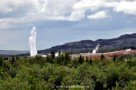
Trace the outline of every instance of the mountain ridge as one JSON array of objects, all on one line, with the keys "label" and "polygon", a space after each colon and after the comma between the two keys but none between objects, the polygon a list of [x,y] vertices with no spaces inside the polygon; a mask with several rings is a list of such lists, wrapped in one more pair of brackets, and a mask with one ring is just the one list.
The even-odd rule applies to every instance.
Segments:
[{"label": "mountain ridge", "polygon": [[[54,46],[50,48],[44,50],[40,50],[39,49],[38,54],[47,54],[53,51],[55,52],[62,51],[63,51],[71,53],[85,53],[92,52],[92,50],[97,46],[95,45],[100,44],[100,47],[98,52],[102,52],[100,53],[111,51],[121,50],[128,49],[136,49],[136,33],[132,33],[134,34],[128,34],[122,35],[116,38],[108,39],[100,39],[93,41],[95,40],[83,40],[72,42],[67,43],[60,45]],[[0,50],[0,55],[29,55],[29,52],[28,51],[14,50]]]},{"label": "mountain ridge", "polygon": [[92,52],[92,51],[96,46],[99,43],[101,45],[99,51],[99,52],[103,52],[112,51],[126,49],[130,48],[132,49],[136,49],[136,33],[132,33],[134,34],[128,34],[122,35],[116,38],[108,39],[99,39],[94,41],[92,40],[84,40],[73,42],[66,43],[62,45],[58,45],[45,50],[40,50],[39,53],[46,54],[52,51],[56,52],[61,51],[63,51],[71,53],[81,53],[81,52],[83,53]]},{"label": "mountain ridge", "polygon": [[23,54],[28,53],[28,51],[18,50],[0,50],[0,55],[12,55]]}]

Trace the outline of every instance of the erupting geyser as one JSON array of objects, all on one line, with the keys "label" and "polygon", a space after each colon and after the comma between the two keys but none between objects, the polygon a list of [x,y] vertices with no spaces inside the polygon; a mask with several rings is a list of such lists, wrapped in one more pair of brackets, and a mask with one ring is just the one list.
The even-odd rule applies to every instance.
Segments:
[{"label": "erupting geyser", "polygon": [[36,27],[33,26],[32,30],[31,31],[31,37],[30,35],[29,40],[30,52],[31,57],[32,56],[36,56],[37,55],[36,42]]},{"label": "erupting geyser", "polygon": [[124,51],[131,51],[131,49],[127,49]]},{"label": "erupting geyser", "polygon": [[99,48],[100,44],[97,44],[96,48],[94,49],[93,49],[92,53],[95,53],[93,54],[97,53],[97,52]]},{"label": "erupting geyser", "polygon": [[59,55],[58,51],[56,54],[55,52],[55,57],[58,57]]}]

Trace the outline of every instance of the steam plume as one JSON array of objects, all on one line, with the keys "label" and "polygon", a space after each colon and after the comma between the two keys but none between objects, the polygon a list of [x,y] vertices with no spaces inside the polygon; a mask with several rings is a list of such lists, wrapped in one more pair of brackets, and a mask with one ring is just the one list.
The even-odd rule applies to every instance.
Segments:
[{"label": "steam plume", "polygon": [[36,41],[36,27],[34,25],[31,31],[31,37],[30,35],[29,40],[30,52],[31,57],[32,56],[36,56],[37,54]]},{"label": "steam plume", "polygon": [[97,52],[99,48],[100,44],[96,44],[98,45],[94,48],[96,49],[93,49],[92,53],[95,53],[93,54],[97,53]]}]

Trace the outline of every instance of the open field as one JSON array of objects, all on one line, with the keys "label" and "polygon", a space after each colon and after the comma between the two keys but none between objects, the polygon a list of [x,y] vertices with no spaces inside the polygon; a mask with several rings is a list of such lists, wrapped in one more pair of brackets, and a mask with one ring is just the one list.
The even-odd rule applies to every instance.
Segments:
[{"label": "open field", "polygon": [[90,60],[88,59],[97,60],[101,60],[101,57],[103,54],[104,58],[104,59],[109,60],[113,59],[114,58],[118,58],[129,55],[136,55],[136,50],[127,50],[129,51],[125,50],[123,50],[119,51],[110,52],[102,53],[95,53],[97,54],[89,53],[85,53],[77,54],[73,54],[71,55],[72,59],[82,56],[84,59],[85,60]]}]

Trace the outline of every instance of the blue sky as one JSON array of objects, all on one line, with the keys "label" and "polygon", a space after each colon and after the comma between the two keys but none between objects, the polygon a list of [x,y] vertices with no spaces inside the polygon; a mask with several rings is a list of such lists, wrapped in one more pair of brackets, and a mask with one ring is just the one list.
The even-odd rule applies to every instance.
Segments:
[{"label": "blue sky", "polygon": [[105,39],[114,38],[124,34],[127,34],[136,33],[136,1],[134,0],[0,0],[0,50],[29,50],[28,37],[29,39],[31,29],[34,25],[37,29],[37,47],[39,50],[49,48],[56,45],[60,45],[69,42],[84,40],[88,39],[92,40],[101,39]]}]

